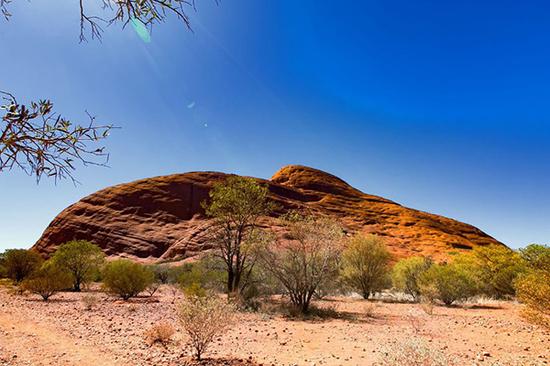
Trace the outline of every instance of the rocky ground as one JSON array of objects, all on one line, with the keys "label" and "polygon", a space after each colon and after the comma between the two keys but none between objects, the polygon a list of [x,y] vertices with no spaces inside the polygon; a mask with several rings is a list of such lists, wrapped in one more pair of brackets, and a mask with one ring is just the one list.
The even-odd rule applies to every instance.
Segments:
[{"label": "rocky ground", "polygon": [[[519,315],[520,305],[509,302],[494,302],[453,308],[435,307],[433,314],[428,314],[420,305],[365,301],[351,298],[336,298],[317,302],[319,306],[339,315],[335,318],[317,318],[306,320],[292,320],[274,312],[241,313],[235,327],[216,340],[206,356],[210,358],[204,365],[325,365],[372,365],[383,359],[388,347],[413,338],[423,339],[428,345],[458,359],[460,365],[548,365],[550,357],[550,332],[524,322]],[[89,293],[62,293],[45,302],[34,296],[15,296],[6,289],[0,289],[0,365],[190,365],[189,350],[185,348],[185,338],[178,326],[176,312],[180,296],[166,287],[150,298],[140,298],[124,302],[98,292],[93,294],[100,300],[93,310],[85,310],[81,298]],[[149,346],[145,341],[144,332],[158,322],[172,322],[177,330],[174,341],[166,346],[157,345]]]}]

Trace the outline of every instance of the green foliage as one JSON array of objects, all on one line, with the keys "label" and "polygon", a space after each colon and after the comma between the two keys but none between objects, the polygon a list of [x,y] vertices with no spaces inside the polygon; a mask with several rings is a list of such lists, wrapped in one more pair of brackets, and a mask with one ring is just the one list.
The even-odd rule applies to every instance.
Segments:
[{"label": "green foliage", "polygon": [[269,246],[265,246],[261,256],[263,267],[270,271],[289,295],[291,303],[303,313],[307,313],[313,296],[319,288],[338,277],[340,256],[343,248],[343,228],[336,222],[327,217],[304,216],[293,214],[286,217],[284,223],[288,229],[288,240]]},{"label": "green foliage", "polygon": [[105,261],[105,256],[101,249],[96,245],[87,241],[70,241],[60,246],[53,255],[52,259],[56,265],[65,270],[71,275],[74,291],[81,291],[81,285],[94,279],[97,275]]},{"label": "green foliage", "polygon": [[474,248],[472,252],[457,256],[454,261],[465,267],[472,275],[476,280],[480,292],[486,295],[501,298],[505,296],[515,295],[514,282],[518,275],[525,271],[525,264],[519,254],[504,246],[496,245],[478,246]]},{"label": "green foliage", "polygon": [[31,276],[22,282],[22,288],[28,291],[40,295],[45,302],[56,293],[69,287],[72,283],[70,275],[64,270],[58,267],[55,263],[48,261],[42,265],[42,267],[34,272]]},{"label": "green foliage", "polygon": [[155,265],[149,266],[150,270],[154,273],[156,281],[161,284],[168,284],[170,280],[170,268],[168,265],[162,264],[159,264]]},{"label": "green foliage", "polygon": [[419,301],[421,292],[419,282],[420,276],[431,267],[433,263],[431,259],[420,257],[412,257],[403,259],[396,263],[392,271],[392,280],[394,288],[412,296],[414,301]]},{"label": "green foliage", "polygon": [[186,263],[179,268],[178,283],[184,292],[190,295],[200,293],[207,291],[223,291],[223,286],[226,279],[226,273],[223,269],[223,264],[218,261],[213,257],[208,256],[196,262]]},{"label": "green foliage", "polygon": [[19,283],[41,267],[43,260],[38,253],[32,250],[18,249],[11,249],[4,252],[3,257],[4,266],[6,271],[7,277],[13,280],[14,282]]},{"label": "green foliage", "polygon": [[38,182],[43,176],[57,179],[69,178],[75,181],[72,174],[75,169],[75,161],[87,165],[104,165],[108,160],[108,154],[104,152],[104,148],[93,145],[106,138],[113,127],[112,125],[96,126],[94,117],[89,116],[90,122],[83,125],[76,125],[53,111],[53,103],[48,100],[33,101],[27,105],[19,103],[13,95],[0,91],[0,97],[5,100],[5,104],[0,105],[0,111],[6,111],[5,115],[0,117],[0,173],[16,167],[21,169],[29,175],[34,175]]},{"label": "green foliage", "polygon": [[154,273],[145,266],[138,263],[133,262],[129,260],[122,259],[110,262],[106,265],[103,271],[103,279],[104,287],[110,292],[119,296],[125,300],[136,296],[143,291],[154,282]]},{"label": "green foliage", "polygon": [[526,248],[520,249],[520,255],[525,262],[528,268],[533,269],[542,270],[550,272],[550,247],[546,245],[534,244],[530,244]]},{"label": "green foliage", "polygon": [[348,246],[344,251],[342,257],[342,270],[341,275],[345,282],[354,289],[360,292],[364,299],[368,299],[372,295],[386,287],[389,282],[389,274],[390,272],[389,263],[391,256],[383,240],[375,235],[371,235],[365,236],[360,234],[355,236],[349,241]]},{"label": "green foliage", "polygon": [[526,308],[524,314],[528,319],[547,328],[550,328],[550,272],[541,270],[531,270],[526,274],[522,275],[517,279],[515,284],[517,292],[517,296],[520,301],[526,305]]},{"label": "green foliage", "polygon": [[437,264],[433,265],[426,271],[421,274],[419,278],[420,291],[421,295],[431,300],[435,299],[439,300],[448,306],[452,305],[454,302],[464,300],[476,294],[477,290],[476,282],[469,271],[464,267],[455,263],[449,264]]},{"label": "green foliage", "polygon": [[224,262],[227,273],[227,292],[231,294],[239,291],[256,263],[258,247],[264,244],[267,236],[262,234],[258,227],[258,221],[260,217],[268,215],[275,209],[275,204],[268,199],[269,192],[266,186],[258,184],[256,180],[251,178],[233,176],[221,183],[215,184],[209,193],[210,199],[209,203],[202,203],[207,215],[213,219],[213,223],[208,232],[208,241],[214,245]]},{"label": "green foliage", "polygon": [[550,247],[542,245],[533,244],[520,251],[522,258],[526,261],[528,269],[526,273],[519,276],[515,283],[516,290],[518,299],[527,306],[522,314],[529,320],[550,329]]}]

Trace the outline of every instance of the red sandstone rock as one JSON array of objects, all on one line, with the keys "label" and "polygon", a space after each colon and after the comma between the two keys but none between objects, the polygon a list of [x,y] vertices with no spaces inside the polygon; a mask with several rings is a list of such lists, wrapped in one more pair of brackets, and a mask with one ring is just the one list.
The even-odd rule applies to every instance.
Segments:
[{"label": "red sandstone rock", "polygon": [[[106,188],[84,198],[66,209],[57,216],[45,231],[33,248],[46,256],[51,255],[60,244],[73,239],[83,239],[97,243],[109,256],[123,256],[151,260],[188,258],[210,248],[202,234],[208,226],[208,221],[201,206],[213,184],[226,178],[228,174],[213,172],[194,172],[146,179]],[[472,248],[477,245],[502,244],[473,226],[447,218],[404,207],[387,199],[363,193],[333,175],[311,168],[300,166],[287,166],[278,171],[270,180],[257,180],[268,185],[272,198],[280,204],[281,212],[290,209],[306,210],[333,216],[341,221],[350,232],[374,233],[385,238],[390,248],[397,256],[430,255],[437,259],[444,259],[453,251]],[[275,218],[266,218],[262,224],[282,233]]]}]

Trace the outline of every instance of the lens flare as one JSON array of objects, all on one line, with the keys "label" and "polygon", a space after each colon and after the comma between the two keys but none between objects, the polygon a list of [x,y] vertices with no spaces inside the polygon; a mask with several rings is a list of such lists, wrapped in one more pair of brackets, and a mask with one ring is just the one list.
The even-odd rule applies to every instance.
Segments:
[{"label": "lens flare", "polygon": [[131,22],[132,26],[140,38],[146,43],[150,43],[151,41],[151,37],[149,31],[145,25],[139,19],[133,18],[132,17]]}]

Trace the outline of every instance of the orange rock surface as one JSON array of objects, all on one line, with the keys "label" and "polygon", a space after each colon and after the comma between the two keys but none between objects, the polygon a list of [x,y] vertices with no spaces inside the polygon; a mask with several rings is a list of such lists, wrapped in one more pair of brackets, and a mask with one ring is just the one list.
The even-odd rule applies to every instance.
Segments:
[{"label": "orange rock surface", "polygon": [[[177,260],[192,257],[211,248],[203,235],[209,224],[200,203],[207,199],[209,190],[215,182],[222,181],[229,175],[215,172],[192,172],[146,179],[106,188],[84,198],[61,212],[50,224],[33,248],[46,256],[51,255],[60,244],[73,239],[89,240],[97,244],[110,256],[127,257],[151,261],[162,260]],[[338,177],[312,168],[292,165],[282,168],[269,180],[257,179],[269,187],[271,198],[279,203],[281,209],[271,217],[263,219],[261,224],[281,234],[284,230],[277,222],[276,217],[285,211],[293,209],[329,215],[341,221],[349,232],[373,233],[385,238],[390,249],[398,257],[417,255],[431,256],[435,259],[445,259],[453,252],[470,249],[478,245],[503,244],[473,226],[448,218],[408,208],[384,198],[364,193],[352,187]]]}]

